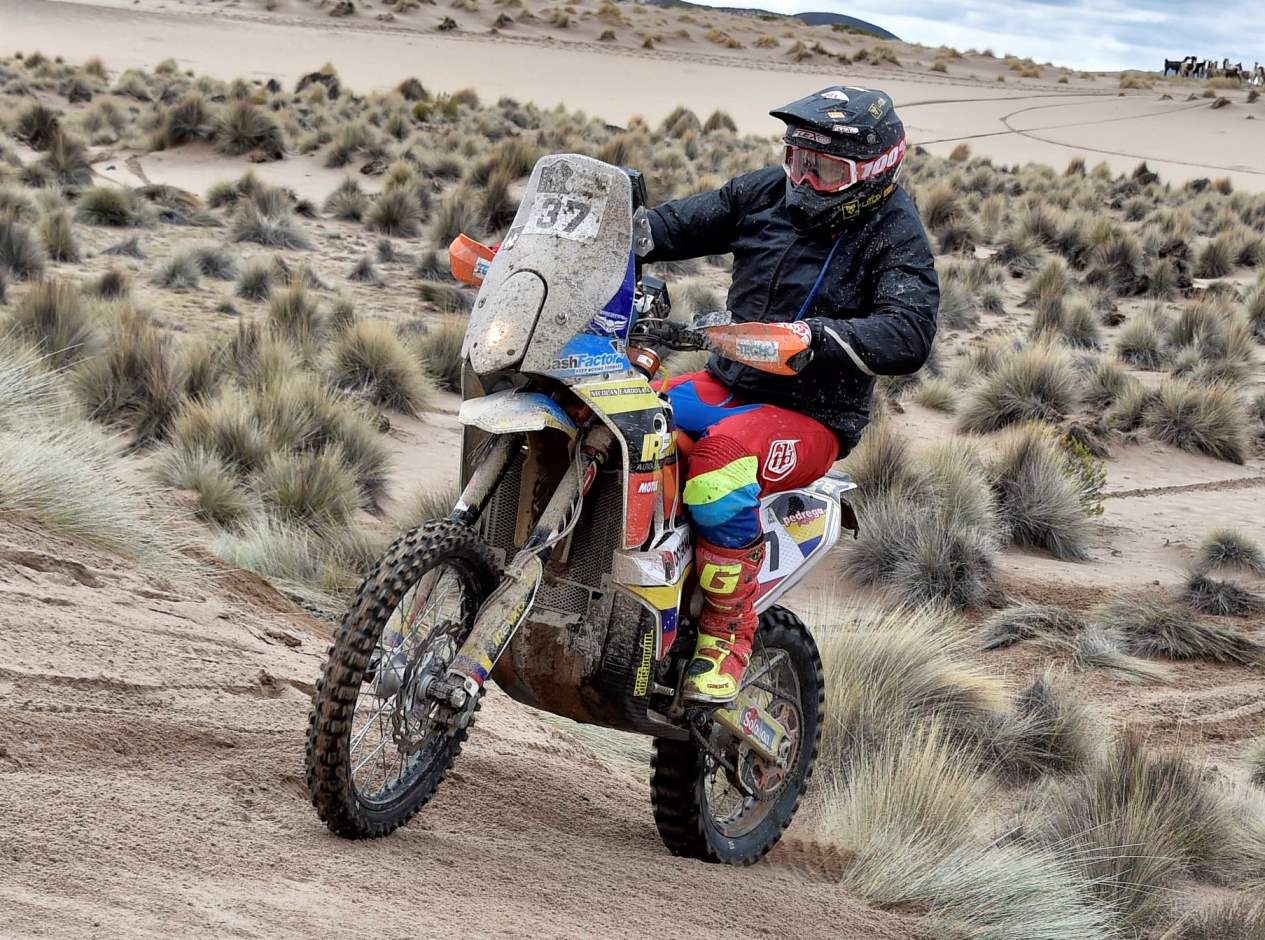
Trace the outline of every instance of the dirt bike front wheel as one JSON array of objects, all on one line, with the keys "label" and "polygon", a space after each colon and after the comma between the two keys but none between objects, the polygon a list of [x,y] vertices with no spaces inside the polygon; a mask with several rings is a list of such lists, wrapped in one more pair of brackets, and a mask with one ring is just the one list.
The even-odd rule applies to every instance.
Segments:
[{"label": "dirt bike front wheel", "polygon": [[306,761],[307,788],[319,815],[331,831],[346,838],[382,837],[405,823],[429,800],[462,748],[466,729],[450,729],[421,690],[426,677],[442,675],[472,628],[477,611],[497,583],[496,565],[488,549],[471,528],[448,521],[426,523],[396,540],[361,584],[340,626],[317,686],[309,722]]},{"label": "dirt bike front wheel", "polygon": [[761,707],[770,709],[792,736],[793,748],[783,770],[779,786],[772,795],[758,798],[744,794],[720,762],[695,740],[655,739],[651,785],[654,816],[660,836],[673,855],[737,865],[753,865],[775,846],[795,815],[812,774],[819,746],[824,708],[824,676],[820,656],[813,638],[799,618],[785,608],[773,607],[761,615],[752,655],[744,677],[744,689],[758,700]]}]

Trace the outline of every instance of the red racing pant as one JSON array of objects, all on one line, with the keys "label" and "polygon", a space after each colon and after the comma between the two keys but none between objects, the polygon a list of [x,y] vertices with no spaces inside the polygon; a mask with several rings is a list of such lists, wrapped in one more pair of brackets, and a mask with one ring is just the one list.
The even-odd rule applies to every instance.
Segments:
[{"label": "red racing pant", "polygon": [[762,496],[806,485],[825,475],[838,456],[839,444],[835,434],[823,424],[807,416],[770,404],[746,402],[710,374],[702,370],[672,378],[664,386],[672,403],[681,453],[688,458],[683,502],[699,535],[713,545],[733,549],[753,544],[763,535],[758,503]]}]

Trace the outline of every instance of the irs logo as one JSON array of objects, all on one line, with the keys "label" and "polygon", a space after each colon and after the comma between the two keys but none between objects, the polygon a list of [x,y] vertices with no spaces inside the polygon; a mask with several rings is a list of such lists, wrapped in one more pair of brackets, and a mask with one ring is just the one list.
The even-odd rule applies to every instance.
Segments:
[{"label": "irs logo", "polygon": [[766,478],[771,481],[782,479],[795,469],[797,462],[797,450],[798,440],[776,440],[771,443],[765,465],[764,474]]}]

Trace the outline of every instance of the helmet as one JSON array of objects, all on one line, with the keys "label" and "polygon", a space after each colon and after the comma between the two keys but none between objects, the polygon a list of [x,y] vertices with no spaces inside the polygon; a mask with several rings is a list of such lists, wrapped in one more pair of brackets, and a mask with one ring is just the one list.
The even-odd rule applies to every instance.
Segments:
[{"label": "helmet", "polygon": [[787,176],[787,208],[796,229],[802,232],[830,228],[877,208],[894,192],[907,147],[904,128],[887,94],[857,87],[834,85],[769,112],[787,124],[784,136],[784,166]]}]

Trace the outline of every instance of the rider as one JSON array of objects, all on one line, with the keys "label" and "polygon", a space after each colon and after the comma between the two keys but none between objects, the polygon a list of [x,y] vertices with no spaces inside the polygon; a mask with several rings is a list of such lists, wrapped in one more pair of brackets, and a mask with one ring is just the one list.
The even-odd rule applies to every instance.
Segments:
[{"label": "rider", "polygon": [[914,373],[926,360],[935,334],[939,292],[932,251],[912,199],[897,185],[908,142],[888,94],[837,84],[770,112],[785,123],[783,165],[745,174],[712,191],[665,203],[649,211],[654,246],[645,261],[669,261],[732,252],[734,261],[727,303],[735,322],[798,322],[813,359],[794,376],[773,375],[713,354],[705,370],[673,378],[666,384],[678,427],[691,441],[684,500],[698,535],[694,562],[705,600],[694,657],[687,671],[685,697],[696,701],[723,702],[736,697],[758,623],[754,605],[765,548],[758,506],[762,495],[805,485],[822,476],[855,445],[866,423],[876,375]]}]

